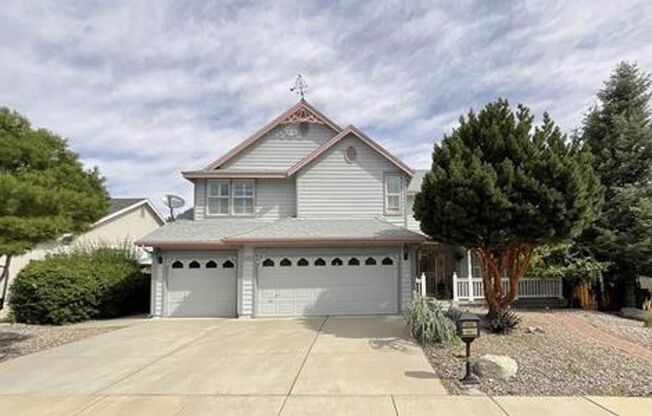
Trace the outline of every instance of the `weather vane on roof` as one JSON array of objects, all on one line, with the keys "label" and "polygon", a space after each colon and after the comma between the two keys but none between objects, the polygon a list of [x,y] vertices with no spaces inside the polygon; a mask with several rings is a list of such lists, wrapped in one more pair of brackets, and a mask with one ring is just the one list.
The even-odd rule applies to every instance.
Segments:
[{"label": "weather vane on roof", "polygon": [[290,91],[295,92],[300,95],[302,99],[303,99],[306,92],[308,88],[308,86],[303,79],[301,74],[299,73],[296,78],[294,86],[290,89]]}]

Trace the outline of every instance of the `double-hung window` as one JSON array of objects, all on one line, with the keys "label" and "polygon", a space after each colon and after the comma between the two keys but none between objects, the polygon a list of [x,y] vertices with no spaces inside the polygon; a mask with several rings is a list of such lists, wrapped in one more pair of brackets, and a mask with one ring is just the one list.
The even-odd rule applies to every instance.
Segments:
[{"label": "double-hung window", "polygon": [[208,182],[207,204],[208,214],[213,215],[229,215],[230,211],[230,197],[231,191],[230,180],[215,180]]},{"label": "double-hung window", "polygon": [[208,215],[250,215],[254,214],[254,201],[255,197],[254,184],[254,180],[235,180],[225,179],[223,180],[211,180],[208,182],[207,203],[207,211]]},{"label": "double-hung window", "polygon": [[254,183],[250,180],[235,180],[232,182],[233,192],[233,215],[250,215],[254,213]]},{"label": "double-hung window", "polygon": [[401,176],[396,174],[387,174],[384,179],[385,203],[385,214],[390,215],[400,215],[401,211],[402,182]]}]

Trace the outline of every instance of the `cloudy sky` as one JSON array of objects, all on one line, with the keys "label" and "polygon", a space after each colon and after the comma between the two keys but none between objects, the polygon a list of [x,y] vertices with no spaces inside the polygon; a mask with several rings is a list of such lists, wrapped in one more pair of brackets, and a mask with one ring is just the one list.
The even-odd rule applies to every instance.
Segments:
[{"label": "cloudy sky", "polygon": [[652,71],[652,1],[451,1],[429,2],[407,1],[248,1],[24,1],[4,0],[0,9],[0,104],[20,111],[39,127],[44,127],[66,137],[88,166],[99,166],[113,196],[146,196],[157,202],[165,192],[191,196],[190,184],[180,177],[179,171],[204,166],[297,101],[297,96],[289,92],[297,73],[303,73],[309,85],[308,100],[340,124],[356,124],[415,168],[428,167],[432,144],[453,128],[460,114],[501,96],[530,106],[537,114],[547,110],[566,132],[577,126],[609,73],[620,60],[636,61],[644,70]]}]

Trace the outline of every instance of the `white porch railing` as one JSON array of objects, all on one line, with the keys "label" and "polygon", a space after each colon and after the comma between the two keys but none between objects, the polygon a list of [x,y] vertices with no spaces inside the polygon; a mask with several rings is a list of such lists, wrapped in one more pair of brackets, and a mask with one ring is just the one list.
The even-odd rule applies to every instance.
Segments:
[{"label": "white porch railing", "polygon": [[[518,286],[517,298],[563,298],[563,288],[561,279],[551,279],[521,278]],[[470,278],[465,277],[461,278],[454,274],[453,277],[453,301],[470,301],[479,300],[484,298],[484,287],[481,278]],[[504,278],[502,282],[504,294],[509,290],[509,280]]]}]

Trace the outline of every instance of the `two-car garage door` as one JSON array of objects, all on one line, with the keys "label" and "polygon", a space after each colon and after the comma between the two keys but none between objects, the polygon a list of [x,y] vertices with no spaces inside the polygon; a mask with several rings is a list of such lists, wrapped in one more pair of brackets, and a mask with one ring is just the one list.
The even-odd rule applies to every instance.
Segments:
[{"label": "two-car garage door", "polygon": [[336,315],[373,314],[392,314],[398,312],[398,262],[395,255],[379,254],[366,254],[353,251],[334,255],[322,255],[318,254],[299,256],[291,252],[286,255],[262,256],[258,267],[257,316]]}]

